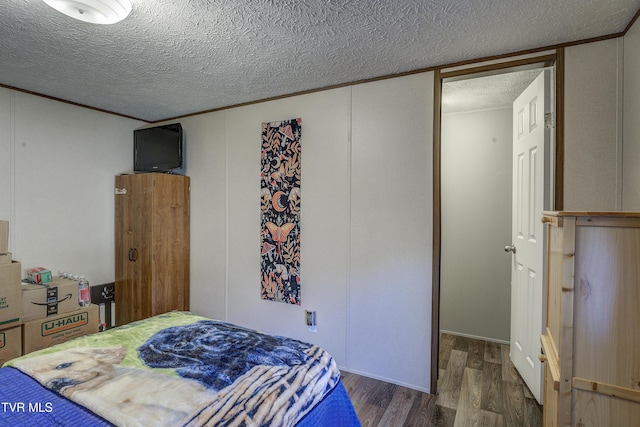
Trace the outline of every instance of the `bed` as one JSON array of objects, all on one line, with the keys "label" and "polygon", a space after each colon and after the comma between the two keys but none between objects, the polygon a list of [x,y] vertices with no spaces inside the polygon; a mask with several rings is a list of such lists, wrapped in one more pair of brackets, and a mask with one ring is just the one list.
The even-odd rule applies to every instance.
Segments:
[{"label": "bed", "polygon": [[11,360],[0,369],[0,424],[61,426],[78,425],[105,426],[232,426],[360,426],[359,421],[340,378],[340,373],[332,357],[320,347],[288,338],[269,335],[228,323],[201,317],[189,312],[172,312],[99,333],[82,337]]}]

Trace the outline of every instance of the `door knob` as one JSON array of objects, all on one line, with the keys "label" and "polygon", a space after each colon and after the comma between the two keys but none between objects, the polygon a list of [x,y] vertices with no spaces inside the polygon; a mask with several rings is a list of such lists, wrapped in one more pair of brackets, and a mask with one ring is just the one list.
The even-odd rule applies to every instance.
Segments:
[{"label": "door knob", "polygon": [[508,245],[504,247],[504,251],[507,252],[512,252],[514,254],[516,253],[516,249],[515,245]]}]

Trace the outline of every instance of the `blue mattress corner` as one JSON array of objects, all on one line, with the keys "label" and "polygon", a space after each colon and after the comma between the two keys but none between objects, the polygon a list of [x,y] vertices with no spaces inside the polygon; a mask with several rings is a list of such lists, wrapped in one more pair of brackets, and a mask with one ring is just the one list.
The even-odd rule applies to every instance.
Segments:
[{"label": "blue mattress corner", "polygon": [[361,425],[343,383],[340,381],[334,389],[309,413],[297,424],[297,427],[358,427]]}]

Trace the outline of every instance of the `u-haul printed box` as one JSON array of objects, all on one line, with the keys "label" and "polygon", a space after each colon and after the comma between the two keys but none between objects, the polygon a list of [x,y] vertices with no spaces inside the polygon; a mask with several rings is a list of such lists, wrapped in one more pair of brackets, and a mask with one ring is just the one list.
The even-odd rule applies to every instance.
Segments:
[{"label": "u-haul printed box", "polygon": [[23,348],[24,354],[61,343],[80,336],[99,332],[99,323],[98,308],[95,304],[90,306],[71,312],[32,321],[24,323],[22,328]]}]

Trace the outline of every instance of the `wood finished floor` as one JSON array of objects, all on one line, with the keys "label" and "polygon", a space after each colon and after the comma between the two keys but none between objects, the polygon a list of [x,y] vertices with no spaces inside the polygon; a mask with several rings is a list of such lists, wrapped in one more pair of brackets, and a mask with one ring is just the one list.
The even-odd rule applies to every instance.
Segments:
[{"label": "wood finished floor", "polygon": [[542,410],[525,385],[509,358],[509,346],[495,343],[441,333],[440,346],[440,374],[438,382],[438,392],[436,396],[400,386],[349,373],[343,372],[342,379],[363,427],[418,426],[456,427],[461,426],[514,427],[540,427],[542,423]]}]

